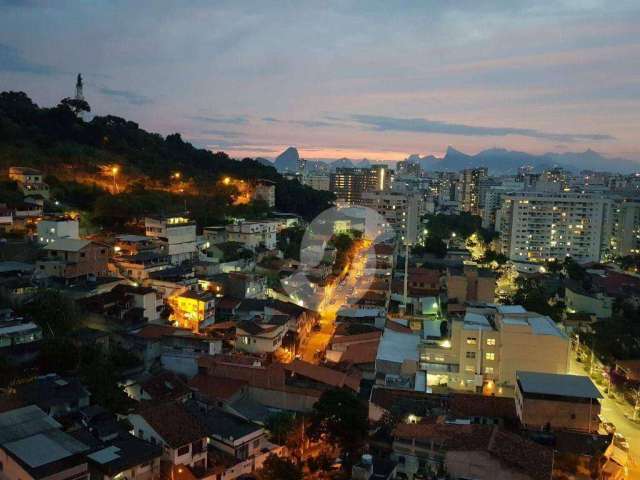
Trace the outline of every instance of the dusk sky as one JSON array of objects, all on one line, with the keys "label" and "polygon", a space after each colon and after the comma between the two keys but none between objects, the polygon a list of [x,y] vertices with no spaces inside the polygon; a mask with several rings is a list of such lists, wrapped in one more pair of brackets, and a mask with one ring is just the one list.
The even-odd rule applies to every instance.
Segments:
[{"label": "dusk sky", "polygon": [[259,1],[38,1],[0,0],[0,90],[24,90],[42,107],[74,94],[75,74],[83,72],[86,97],[96,115],[114,114],[137,122],[147,130],[168,134],[176,131],[195,144],[239,156],[274,156],[291,144],[306,158],[361,158],[399,160],[412,153],[441,155],[449,145],[469,153],[496,146],[536,153],[593,150],[640,161],[640,4],[639,0],[493,1]]}]

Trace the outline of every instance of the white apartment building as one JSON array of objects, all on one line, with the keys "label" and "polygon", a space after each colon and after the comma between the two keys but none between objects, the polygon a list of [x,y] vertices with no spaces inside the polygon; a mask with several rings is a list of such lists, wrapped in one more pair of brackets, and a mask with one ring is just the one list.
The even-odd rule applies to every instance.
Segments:
[{"label": "white apartment building", "polygon": [[43,244],[52,243],[61,238],[66,238],[79,239],[79,221],[67,218],[58,218],[56,219],[44,219],[37,223],[37,237],[39,242]]},{"label": "white apartment building", "polygon": [[495,226],[496,214],[501,205],[503,196],[504,196],[510,193],[522,191],[526,185],[522,182],[509,181],[511,182],[504,182],[500,185],[496,186],[491,186],[487,189],[481,202],[483,205],[481,214],[482,218],[482,226],[485,228],[492,228]]},{"label": "white apartment building", "polygon": [[420,369],[427,371],[427,382],[429,386],[446,385],[450,388],[473,391],[483,387],[493,393],[508,393],[492,390],[513,387],[516,381],[516,371],[521,370],[546,373],[567,373],[569,358],[569,339],[556,325],[552,319],[534,312],[529,312],[520,306],[488,306],[468,309],[463,320],[454,320],[451,325],[451,334],[449,339],[422,342],[420,354]]},{"label": "white apartment building", "polygon": [[176,216],[166,217],[145,217],[145,230],[148,237],[156,238],[166,245],[166,251],[170,258],[172,264],[177,265],[185,261],[193,259],[196,254],[197,249],[196,242],[196,223],[187,218],[182,216]]},{"label": "white apartment building", "polygon": [[326,191],[330,191],[330,176],[326,174],[321,174],[316,173],[307,175],[303,179],[303,183],[308,186],[316,190]]},{"label": "white apartment building", "polygon": [[361,204],[376,211],[384,220],[383,224],[378,226],[381,232],[389,231],[393,230],[401,239],[413,243],[416,241],[420,218],[424,211],[424,203],[420,195],[412,193],[403,193],[391,191],[377,191],[362,193]]},{"label": "white apartment building", "polygon": [[605,227],[607,233],[603,239],[603,256],[608,257],[625,256],[640,253],[640,200],[636,199],[618,198],[613,197],[611,202],[610,209],[606,218]]},{"label": "white apartment building", "polygon": [[502,197],[502,204],[496,215],[496,228],[500,233],[501,251],[513,261],[543,262],[548,260],[563,259],[569,256],[582,263],[600,260],[603,235],[606,230],[605,216],[611,201],[598,195],[568,192],[535,192],[511,193]]},{"label": "white apartment building", "polygon": [[229,225],[225,226],[226,236],[226,241],[242,243],[246,248],[253,250],[261,246],[269,250],[276,249],[276,238],[279,221],[247,221],[241,220]]}]

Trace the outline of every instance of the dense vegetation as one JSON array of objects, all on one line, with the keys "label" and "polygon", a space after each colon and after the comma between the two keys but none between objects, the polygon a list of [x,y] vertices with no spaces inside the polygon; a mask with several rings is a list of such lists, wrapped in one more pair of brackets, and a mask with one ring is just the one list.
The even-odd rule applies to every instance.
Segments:
[{"label": "dense vegetation", "polygon": [[[279,175],[275,169],[248,158],[237,162],[223,152],[213,153],[207,150],[195,148],[177,133],[165,137],[141,129],[138,124],[115,116],[97,116],[87,122],[77,115],[68,103],[62,102],[54,108],[39,108],[24,92],[1,92],[0,97],[0,169],[6,169],[11,165],[29,166],[43,170],[49,175],[55,194],[85,210],[89,210],[107,194],[101,189],[68,181],[68,176],[80,172],[87,175],[98,175],[103,165],[119,165],[128,175],[141,177],[141,185],[136,186],[137,193],[136,202],[144,202],[143,196],[149,194],[151,203],[176,204],[183,205],[187,199],[187,207],[202,210],[213,209],[216,219],[230,206],[225,191],[217,186],[219,179],[228,176],[239,179],[267,179],[276,182],[276,210],[300,214],[307,218],[312,218],[329,206],[334,197],[328,192],[316,191]],[[148,184],[159,185],[168,184],[174,171],[180,171],[183,177],[194,182],[200,197],[206,196],[210,201],[176,195],[161,199],[155,198]],[[131,198],[123,197],[112,206],[108,200],[102,200],[101,209],[132,205]],[[64,182],[56,181],[61,173],[66,173]]]}]

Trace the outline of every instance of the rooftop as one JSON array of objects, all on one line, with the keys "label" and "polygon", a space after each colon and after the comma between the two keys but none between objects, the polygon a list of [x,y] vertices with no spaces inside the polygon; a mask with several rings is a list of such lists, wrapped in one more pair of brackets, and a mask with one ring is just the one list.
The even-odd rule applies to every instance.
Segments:
[{"label": "rooftop", "polygon": [[466,312],[464,318],[464,328],[467,330],[494,330],[491,324],[489,321],[484,315],[476,313],[470,312]]},{"label": "rooftop", "polygon": [[200,439],[204,438],[207,434],[201,425],[185,408],[182,404],[176,403],[167,403],[150,405],[142,409],[139,413],[170,447],[176,448]]},{"label": "rooftop", "polygon": [[75,252],[80,251],[91,243],[89,240],[76,239],[68,238],[59,238],[55,242],[48,244],[44,247],[44,250],[58,251]]},{"label": "rooftop", "polygon": [[123,471],[148,462],[162,455],[162,448],[157,445],[153,445],[141,439],[129,435],[111,442],[107,445],[87,455],[88,459],[100,470],[110,476],[114,476]]},{"label": "rooftop", "polygon": [[230,378],[219,377],[211,375],[202,374],[198,374],[189,381],[189,387],[197,392],[204,398],[210,400],[220,399],[224,400],[228,400],[241,391],[247,382]]},{"label": "rooftop", "polygon": [[553,462],[553,453],[552,449],[540,445],[511,432],[492,426],[485,425],[431,424],[420,423],[418,424],[399,424],[394,431],[394,437],[405,439],[418,439],[437,442],[442,445],[445,450],[456,451],[486,451],[498,460],[507,468],[525,473],[535,480],[547,480],[551,477]]},{"label": "rooftop", "polygon": [[412,333],[405,333],[393,330],[389,328],[385,328],[379,346],[377,356],[377,360],[381,360],[399,363],[409,360],[418,361],[418,346],[421,338],[417,335]]},{"label": "rooftop", "polygon": [[206,411],[201,410],[195,402],[189,402],[185,405],[187,410],[207,432],[208,436],[217,437],[226,441],[233,441],[249,435],[260,433],[264,430],[262,427],[252,422],[243,419],[229,413],[213,409]]},{"label": "rooftop", "polygon": [[347,387],[357,392],[360,387],[360,376],[352,375],[325,367],[305,362],[298,359],[296,359],[289,364],[284,365],[284,369],[289,373],[302,376],[321,383],[335,387]]},{"label": "rooftop", "polygon": [[603,398],[599,391],[589,377],[580,375],[553,374],[547,373],[517,371],[516,374],[517,381],[520,388],[524,393],[583,398],[598,399]]}]

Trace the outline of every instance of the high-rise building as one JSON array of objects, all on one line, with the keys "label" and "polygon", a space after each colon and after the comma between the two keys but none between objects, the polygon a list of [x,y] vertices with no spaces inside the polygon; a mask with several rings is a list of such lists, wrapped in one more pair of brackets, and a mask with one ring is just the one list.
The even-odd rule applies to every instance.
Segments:
[{"label": "high-rise building", "polygon": [[360,200],[360,204],[374,210],[384,219],[383,224],[378,226],[381,231],[393,231],[402,240],[412,244],[416,242],[419,223],[421,215],[424,213],[424,207],[422,199],[419,194],[411,193],[404,193],[392,191],[377,191],[373,192],[364,192]]},{"label": "high-rise building", "polygon": [[467,169],[460,171],[459,180],[457,185],[456,198],[460,203],[460,210],[476,215],[480,214],[480,182],[488,176],[488,169],[484,167],[480,168]]},{"label": "high-rise building", "polygon": [[316,190],[325,191],[330,191],[330,176],[327,174],[314,172],[306,175],[303,178],[303,183],[308,186]]},{"label": "high-rise building", "polygon": [[336,195],[338,202],[350,205],[359,204],[364,192],[384,191],[388,189],[390,183],[391,177],[389,170],[386,165],[376,165],[368,168],[338,168],[330,177],[330,190]]},{"label": "high-rise building", "polygon": [[520,191],[524,189],[524,183],[512,181],[503,181],[501,185],[493,186],[489,187],[484,195],[483,204],[481,212],[482,220],[482,226],[485,228],[495,228],[496,216],[496,211],[500,208],[502,197],[510,193]]},{"label": "high-rise building", "polygon": [[613,258],[619,256],[626,256],[640,253],[640,199],[633,199],[617,197],[613,197],[611,202],[609,211],[605,214],[605,233],[602,244],[602,254],[604,258]]},{"label": "high-rise building", "polygon": [[612,201],[600,195],[567,192],[534,192],[511,193],[502,197],[502,204],[496,215],[496,228],[500,233],[501,251],[513,261],[527,261],[540,262],[557,259],[561,260],[569,256],[580,262],[599,261],[601,256],[601,245],[607,230],[606,214]]}]

